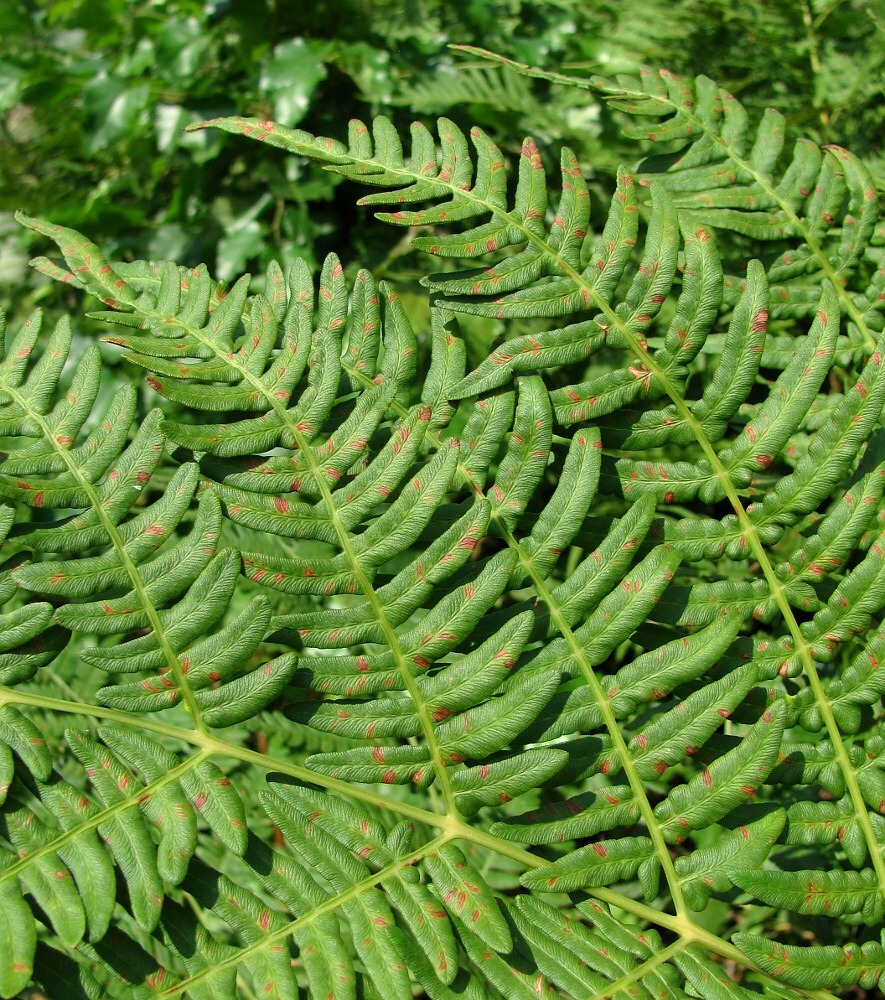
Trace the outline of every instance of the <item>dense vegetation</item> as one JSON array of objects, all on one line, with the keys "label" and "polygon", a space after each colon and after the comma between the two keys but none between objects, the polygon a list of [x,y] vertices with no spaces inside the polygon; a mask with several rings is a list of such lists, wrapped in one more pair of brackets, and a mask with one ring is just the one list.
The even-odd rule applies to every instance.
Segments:
[{"label": "dense vegetation", "polygon": [[881,20],[871,3],[699,4],[529,2],[313,4],[49,0],[0,8],[1,279],[9,302],[0,383],[0,996],[38,997],[576,998],[828,998],[874,991],[885,968],[885,715],[885,502],[885,226],[878,215],[882,175]]},{"label": "dense vegetation", "polygon": [[368,225],[336,178],[303,161],[281,159],[213,133],[184,134],[187,123],[220,115],[245,114],[322,134],[337,134],[348,119],[387,114],[402,128],[417,115],[447,115],[465,131],[477,124],[511,145],[530,133],[542,142],[546,166],[556,168],[556,148],[565,143],[576,151],[600,194],[611,195],[618,165],[636,159],[609,110],[575,92],[536,84],[451,52],[449,44],[480,45],[536,67],[616,74],[649,65],[692,76],[703,72],[738,96],[751,112],[777,105],[794,133],[852,148],[883,181],[882,140],[882,19],[874,4],[853,2],[730,3],[725,0],[639,0],[580,3],[570,0],[483,0],[448,5],[435,0],[347,0],[306,4],[263,0],[34,0],[0,5],[0,287],[22,288],[29,246],[10,216],[17,207],[80,229],[124,259],[159,258],[206,265],[222,280],[301,256],[314,268],[332,250],[346,264],[412,276],[427,266],[393,236]]}]

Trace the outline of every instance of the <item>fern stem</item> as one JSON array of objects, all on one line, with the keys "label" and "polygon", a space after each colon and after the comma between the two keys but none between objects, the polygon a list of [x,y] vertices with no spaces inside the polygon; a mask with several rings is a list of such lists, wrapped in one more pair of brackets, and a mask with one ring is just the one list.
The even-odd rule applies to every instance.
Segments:
[{"label": "fern stem", "polygon": [[187,681],[179,659],[169,641],[157,609],[149,596],[136,566],[130,557],[114,522],[108,517],[103,504],[92,483],[85,477],[67,449],[59,444],[41,413],[29,405],[28,398],[16,389],[3,383],[3,389],[22,409],[40,429],[44,437],[86,494],[124,569],[130,579],[135,593],[149,620],[151,627],[188,712],[192,717],[195,729],[200,732],[205,732],[205,726],[199,706]]},{"label": "fern stem", "polygon": [[593,1000],[608,1000],[616,995],[620,991],[643,979],[650,972],[669,961],[671,957],[685,950],[692,943],[684,939],[679,939],[620,977],[603,991],[596,993]]},{"label": "fern stem", "polygon": [[[11,704],[25,705],[43,710],[84,716],[88,718],[97,718],[127,726],[133,726],[133,714],[123,711],[50,697],[11,688],[0,687],[0,706]],[[139,716],[136,721],[139,729],[153,733],[190,744],[198,743],[199,739],[194,730],[162,723],[150,718]]]},{"label": "fern stem", "polygon": [[[222,756],[257,766],[266,771],[277,771],[311,784],[357,799],[373,806],[434,827],[445,826],[447,819],[439,814],[395,800],[301,766],[268,757],[260,753],[204,733],[158,722],[150,717],[138,716],[136,721],[139,729],[172,739],[198,748],[199,752]],[[36,694],[0,687],[0,706],[18,704],[50,711],[96,718],[131,727],[134,720],[133,715],[113,709],[66,701]],[[149,785],[145,790],[149,792],[153,786]]]}]

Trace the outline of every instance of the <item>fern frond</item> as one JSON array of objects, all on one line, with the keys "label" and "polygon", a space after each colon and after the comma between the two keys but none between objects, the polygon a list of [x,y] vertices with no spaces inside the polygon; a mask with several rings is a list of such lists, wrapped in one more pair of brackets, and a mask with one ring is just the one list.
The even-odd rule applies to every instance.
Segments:
[{"label": "fern frond", "polygon": [[[551,197],[537,144],[527,139],[511,186],[504,154],[486,135],[439,120],[439,143],[419,124],[407,157],[390,122],[352,123],[348,144],[241,118],[213,123],[304,155],[380,190],[365,199],[394,224],[431,227],[415,244],[440,259],[429,330],[415,329],[395,291],[360,271],[351,282],[334,254],[315,278],[304,264],[269,268],[259,294],[246,275],[226,290],[201,269],[154,262],[114,263],[77,232],[22,218],[58,244],[68,270],[41,259],[36,266],[99,297],[108,308],[96,314],[160,402],[144,414],[131,387],[100,397],[101,359],[95,347],[66,367],[72,335],[64,322],[41,341],[34,322],[13,338],[0,367],[2,533],[10,555],[0,577],[0,790],[0,992],[11,997],[35,982],[55,995],[129,997],[300,996],[562,997],[783,996],[831,1000],[826,990],[879,981],[879,943],[800,949],[711,931],[706,911],[715,901],[784,908],[799,933],[829,912],[851,927],[880,923],[885,886],[882,761],[882,451],[875,438],[885,399],[868,257],[872,214],[856,161],[801,145],[790,165],[779,165],[778,120],[768,115],[753,147],[740,109],[702,81],[691,92],[660,76],[632,111],[663,111],[662,136],[689,125],[688,150],[646,189],[624,169],[598,234],[580,164],[565,150],[560,194]],[[467,370],[457,315],[536,320]],[[729,231],[756,241],[739,287],[724,271]],[[57,674],[75,659],[108,680],[80,700]],[[40,726],[73,715],[91,720],[52,742]]]},{"label": "fern frond", "polygon": [[[244,676],[241,655],[252,655],[266,629],[253,627],[250,648],[235,646],[220,656],[227,634],[199,643],[189,658],[181,655],[187,645],[208,632],[220,620],[233,593],[240,560],[234,552],[214,553],[221,522],[220,506],[213,494],[203,498],[189,535],[174,544],[167,544],[190,506],[197,483],[196,468],[183,465],[173,477],[163,498],[124,522],[137,496],[147,487],[163,448],[159,411],[151,412],[128,447],[124,440],[134,414],[134,395],[124,388],[110,404],[101,424],[76,446],[88,410],[85,405],[77,418],[72,415],[83,391],[90,407],[95,391],[80,389],[84,371],[97,373],[97,355],[88,352],[75,369],[64,400],[50,409],[37,403],[29,385],[46,377],[39,363],[23,381],[24,369],[10,370],[3,384],[9,396],[7,424],[37,439],[14,451],[5,465],[0,490],[41,509],[83,507],[82,513],[51,525],[33,521],[14,536],[18,545],[64,552],[105,544],[103,555],[77,560],[47,560],[15,568],[11,577],[22,588],[54,597],[76,599],[53,608],[54,621],[69,631],[97,635],[120,635],[146,628],[150,633],[112,647],[83,651],[83,659],[111,672],[153,672],[153,678],[104,690],[102,703],[134,710],[157,710],[183,699],[196,719],[223,726],[252,715],[257,701],[272,699],[286,680],[285,660],[265,666],[263,672]],[[213,707],[228,698],[203,688],[221,679],[231,681],[242,699],[239,713]],[[60,373],[69,336],[58,337],[58,329],[48,345],[58,357],[53,377]],[[28,357],[20,335],[12,344],[8,358]],[[110,458],[109,440],[120,457]],[[253,620],[261,605],[257,603],[248,617]],[[124,590],[122,596],[107,596],[111,590]],[[38,478],[45,471],[56,473],[52,478]]]},{"label": "fern frond", "polygon": [[[644,161],[640,171],[669,189],[688,224],[697,223],[775,242],[767,273],[776,291],[773,316],[805,315],[814,308],[815,288],[824,278],[832,285],[849,320],[848,335],[871,351],[882,328],[881,301],[875,307],[865,292],[870,270],[864,260],[878,221],[878,199],[875,182],[863,162],[838,145],[819,148],[804,138],[797,141],[787,163],[782,156],[786,135],[785,118],[770,107],[753,130],[747,113],[733,96],[704,76],[688,82],[669,72],[643,70],[638,79],[586,79],[533,69],[480,49],[462,45],[461,50],[501,64],[518,73],[593,92],[637,124],[624,128],[627,137],[665,145],[665,152]],[[739,278],[727,283],[735,291],[742,286]],[[778,249],[776,241],[790,242],[788,250]]]}]

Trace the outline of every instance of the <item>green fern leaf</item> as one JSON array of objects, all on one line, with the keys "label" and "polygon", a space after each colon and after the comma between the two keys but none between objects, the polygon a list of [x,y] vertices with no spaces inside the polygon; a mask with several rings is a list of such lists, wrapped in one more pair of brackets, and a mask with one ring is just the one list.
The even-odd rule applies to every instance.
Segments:
[{"label": "green fern leaf", "polygon": [[728,874],[731,867],[742,873],[742,877],[750,870],[765,860],[777,840],[784,825],[785,816],[782,810],[773,809],[759,819],[741,826],[727,834],[715,844],[707,848],[697,850],[689,857],[677,858],[675,868],[680,877],[687,904],[695,911],[703,910],[711,893],[723,893],[733,884]]},{"label": "green fern leaf", "polygon": [[[313,159],[376,190],[362,201],[393,225],[423,227],[413,245],[442,261],[428,278],[430,322],[413,322],[410,299],[330,254],[316,277],[304,261],[226,286],[173,262],[112,262],[84,236],[25,216],[21,221],[58,244],[65,266],[40,259],[37,268],[102,299],[108,342],[124,351],[109,391],[99,348],[81,349],[66,319],[44,332],[36,315],[6,340],[0,371],[0,542],[0,887],[0,994],[40,988],[50,996],[410,998],[584,996],[832,999],[828,991],[878,983],[881,945],[847,936],[881,921],[885,888],[885,739],[881,719],[883,483],[880,232],[864,166],[849,155],[802,141],[782,159],[784,121],[771,112],[756,123],[715,84],[647,73],[638,83],[543,77],[590,90],[627,116],[644,118],[639,141],[683,147],[618,178],[610,203],[597,205],[578,156],[563,149],[555,183],[536,139],[524,140],[509,183],[509,154],[479,130],[414,125],[408,152],[391,122],[351,123],[347,144],[247,118],[210,123]],[[468,353],[457,318],[500,322],[503,342]],[[749,928],[784,910],[776,944],[733,932],[735,899]],[[794,944],[814,931],[845,947]],[[148,411],[134,385],[143,377],[158,406]]]},{"label": "green fern leaf", "polygon": [[656,867],[653,842],[647,837],[631,837],[617,840],[600,841],[579,850],[552,864],[541,868],[524,877],[524,882],[527,887],[549,892],[570,892],[580,889],[627,881],[635,877],[642,866]]},{"label": "green fern leaf", "polygon": [[823,983],[829,986],[851,986],[858,984],[867,988],[875,987],[883,972],[883,946],[875,940],[862,945],[850,943],[844,947],[820,946],[812,948],[782,945],[750,935],[741,934],[737,936],[741,946],[764,969],[774,972],[784,981],[801,988],[810,989],[820,988]]}]

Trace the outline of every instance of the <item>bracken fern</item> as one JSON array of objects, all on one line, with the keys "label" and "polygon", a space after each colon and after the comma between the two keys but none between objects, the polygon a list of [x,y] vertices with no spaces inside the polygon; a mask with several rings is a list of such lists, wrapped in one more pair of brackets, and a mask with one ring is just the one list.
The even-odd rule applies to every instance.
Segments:
[{"label": "bracken fern", "polygon": [[[663,153],[620,173],[602,230],[594,233],[582,165],[565,149],[558,195],[551,196],[540,149],[526,139],[513,184],[506,157],[482,131],[413,125],[408,156],[391,122],[352,123],[347,144],[247,118],[202,123],[273,144],[379,190],[361,199],[389,223],[423,228],[413,245],[442,259],[430,278],[432,329],[416,334],[395,290],[361,270],[350,283],[333,255],[316,279],[303,264],[270,267],[257,293],[247,275],[228,288],[176,263],[110,262],[79,233],[22,216],[21,222],[56,242],[65,263],[34,262],[42,271],[98,297],[127,363],[148,376],[106,392],[99,346],[75,349],[67,320],[43,336],[39,315],[8,336],[0,376],[2,536],[9,551],[0,576],[0,995],[11,998],[35,983],[53,1000],[83,997],[537,998],[820,997],[877,984],[885,959],[877,933],[885,913],[885,731],[882,726],[885,578],[882,330],[885,289],[877,192],[864,164],[843,149],[800,141],[785,154],[783,118],[771,110],[753,129],[739,103],[710,82],[651,72],[637,81],[582,80],[509,67],[593,92]],[[468,371],[458,315],[530,321]],[[81,674],[60,678],[52,663],[76,653]]]}]

